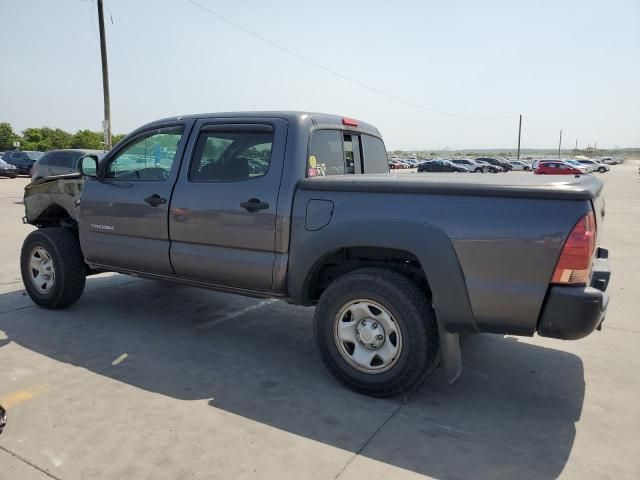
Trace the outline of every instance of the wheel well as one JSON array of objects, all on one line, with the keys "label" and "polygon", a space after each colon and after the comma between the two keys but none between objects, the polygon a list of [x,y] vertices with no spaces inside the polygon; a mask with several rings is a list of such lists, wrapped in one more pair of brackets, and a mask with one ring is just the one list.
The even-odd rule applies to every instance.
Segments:
[{"label": "wheel well", "polygon": [[315,304],[323,292],[334,280],[348,272],[361,268],[374,266],[392,269],[408,277],[417,284],[420,289],[426,293],[431,300],[431,291],[422,267],[418,259],[412,254],[406,251],[388,248],[355,246],[340,249],[325,256],[316,264],[312,273],[308,278],[306,292],[310,303]]},{"label": "wheel well", "polygon": [[55,226],[60,226],[73,229],[77,229],[77,223],[64,208],[57,204],[52,204],[42,211],[34,221],[30,222],[31,223],[39,228]]}]

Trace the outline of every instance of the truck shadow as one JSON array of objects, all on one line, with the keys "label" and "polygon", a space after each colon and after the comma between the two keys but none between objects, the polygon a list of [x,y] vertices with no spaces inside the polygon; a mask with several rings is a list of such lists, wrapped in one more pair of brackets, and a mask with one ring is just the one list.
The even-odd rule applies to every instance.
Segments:
[{"label": "truck shadow", "polygon": [[[562,472],[571,451],[584,397],[584,374],[581,360],[572,354],[496,335],[469,336],[463,343],[464,373],[455,385],[447,384],[440,368],[408,399],[375,399],[358,395],[338,385],[326,372],[314,350],[311,328],[312,310],[276,302],[269,302],[119,276],[89,278],[87,292],[77,304],[65,311],[48,311],[33,307],[20,291],[0,295],[0,327],[8,338],[0,341],[0,348],[11,342],[60,362],[69,363],[133,386],[181,400],[208,400],[211,407],[401,468],[440,479],[457,478],[555,478]],[[112,362],[126,353],[126,359],[115,367]]]}]

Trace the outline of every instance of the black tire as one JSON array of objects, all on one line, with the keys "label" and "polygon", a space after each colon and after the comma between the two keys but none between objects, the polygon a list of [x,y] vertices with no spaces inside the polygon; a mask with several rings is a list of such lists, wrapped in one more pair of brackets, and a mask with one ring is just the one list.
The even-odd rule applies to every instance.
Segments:
[{"label": "black tire", "polygon": [[484,173],[484,170],[481,168],[477,168],[473,171],[476,173]]},{"label": "black tire", "polygon": [[607,170],[603,167],[600,167],[598,170],[599,173],[605,173],[606,171]]},{"label": "black tire", "polygon": [[[433,309],[426,296],[409,278],[392,270],[381,268],[364,268],[353,271],[338,278],[321,295],[314,316],[314,336],[317,349],[323,362],[332,375],[343,384],[356,392],[377,397],[390,397],[417,388],[435,368],[439,347],[438,327]],[[371,300],[386,308],[393,318],[400,331],[402,347],[392,366],[387,370],[377,373],[368,373],[360,370],[349,364],[340,351],[339,342],[334,334],[339,314],[344,306],[355,300],[360,299]]]},{"label": "black tire", "polygon": [[[49,309],[56,309],[68,307],[77,301],[83,293],[86,277],[86,267],[78,240],[70,231],[62,227],[49,227],[36,230],[30,233],[23,243],[20,260],[22,277],[25,288],[30,297],[37,305]],[[49,291],[45,292],[39,291],[31,277],[31,270],[30,263],[32,252],[38,247],[43,248],[51,258],[55,275],[55,280]]]}]

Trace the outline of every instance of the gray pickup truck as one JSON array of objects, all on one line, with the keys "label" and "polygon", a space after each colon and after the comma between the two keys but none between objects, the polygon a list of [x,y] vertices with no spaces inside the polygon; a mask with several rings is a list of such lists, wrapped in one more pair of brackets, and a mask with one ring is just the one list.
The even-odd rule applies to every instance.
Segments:
[{"label": "gray pickup truck", "polygon": [[303,306],[315,306],[314,333],[321,358],[336,379],[358,392],[381,397],[395,395],[418,386],[441,359],[450,382],[461,373],[460,335],[479,332],[578,339],[600,327],[608,304],[606,289],[610,277],[606,249],[599,246],[605,211],[601,181],[591,176],[538,177],[531,175],[463,177],[453,174],[389,174],[385,148],[377,128],[359,121],[331,115],[294,112],[251,112],[181,116],[153,122],[131,133],[99,161],[90,155],[82,159],[80,173],[41,179],[25,187],[25,222],[39,227],[26,237],[21,254],[21,271],[26,290],[35,303],[46,308],[65,308],[80,299],[87,274],[112,271],[250,296],[279,298]]}]

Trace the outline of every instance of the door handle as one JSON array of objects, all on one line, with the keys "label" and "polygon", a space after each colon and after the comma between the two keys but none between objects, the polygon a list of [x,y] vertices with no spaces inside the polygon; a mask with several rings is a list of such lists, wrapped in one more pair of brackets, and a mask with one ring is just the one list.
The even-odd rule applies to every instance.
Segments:
[{"label": "door handle", "polygon": [[260,210],[267,209],[269,208],[269,203],[263,202],[256,198],[252,198],[247,201],[240,204],[240,207],[244,208],[249,212],[254,213]]},{"label": "door handle", "polygon": [[161,197],[157,194],[154,194],[144,199],[144,201],[153,207],[156,207],[162,204],[164,204],[168,201],[166,199]]}]

